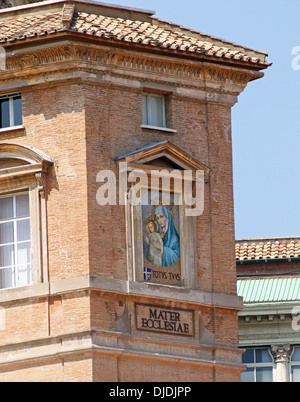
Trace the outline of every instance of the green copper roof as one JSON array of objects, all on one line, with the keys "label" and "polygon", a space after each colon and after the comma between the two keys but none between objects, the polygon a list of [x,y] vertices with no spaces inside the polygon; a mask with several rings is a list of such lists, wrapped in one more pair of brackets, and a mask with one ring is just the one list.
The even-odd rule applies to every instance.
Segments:
[{"label": "green copper roof", "polygon": [[237,288],[239,296],[243,297],[245,303],[255,303],[278,302],[289,302],[296,301],[300,300],[300,277],[286,277],[280,278],[271,278],[241,279],[237,281]]}]

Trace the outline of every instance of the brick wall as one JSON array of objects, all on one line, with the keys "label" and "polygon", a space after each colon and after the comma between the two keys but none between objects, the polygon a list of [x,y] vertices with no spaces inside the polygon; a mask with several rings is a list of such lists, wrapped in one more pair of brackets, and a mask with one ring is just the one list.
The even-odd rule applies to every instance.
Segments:
[{"label": "brick wall", "polygon": [[[127,280],[126,251],[126,231],[124,207],[120,206],[99,207],[96,201],[96,193],[99,185],[96,181],[98,170],[111,169],[117,174],[117,168],[114,157],[154,141],[168,140],[211,168],[210,182],[206,183],[205,212],[197,221],[197,282],[191,286],[202,291],[235,294],[235,265],[232,251],[234,246],[230,120],[230,107],[176,95],[169,95],[168,112],[172,117],[172,127],[178,131],[174,134],[142,129],[141,89],[84,81],[76,83],[66,81],[63,85],[30,88],[22,93],[25,132],[22,136],[6,138],[6,141],[33,146],[49,154],[55,160],[55,167],[48,180],[48,195],[47,199],[49,278],[50,282],[88,275],[123,280]],[[9,305],[7,311],[7,331],[1,334],[1,343],[26,341],[33,339],[56,336],[88,330],[99,331],[115,331],[118,306],[115,294],[94,292],[90,293],[72,293]],[[236,372],[227,371],[217,374],[212,364],[199,366],[186,362],[178,365],[168,359],[163,362],[150,358],[101,356],[97,353],[91,374],[91,360],[78,357],[76,361],[39,365],[35,363],[25,369],[13,369],[0,378],[4,380],[27,378],[51,379],[92,378],[100,381],[121,380],[208,381],[216,378],[237,378]],[[208,309],[196,307],[196,315],[202,314],[205,324],[219,345],[237,346],[237,318],[232,312],[221,309]],[[129,310],[129,318],[134,329],[134,299],[129,296],[122,299]],[[190,308],[189,303],[178,303],[177,308]],[[172,344],[174,337],[165,335],[165,342]],[[81,376],[77,370],[86,364],[87,368]],[[200,336],[196,326],[196,337]]]},{"label": "brick wall", "polygon": [[[22,95],[24,129],[0,131],[0,141],[33,147],[48,154],[55,161],[47,176],[47,247],[48,279],[24,289],[0,290],[0,307],[5,314],[5,328],[0,329],[0,381],[238,381],[241,368],[238,346],[238,326],[237,313],[242,303],[236,296],[236,278],[232,170],[231,108],[249,80],[260,77],[256,64],[248,65],[246,60],[228,59],[226,66],[216,57],[213,63],[206,63],[191,51],[147,48],[140,43],[120,42],[120,46],[96,35],[92,38],[81,31],[82,42],[77,41],[79,33],[59,31],[59,43],[56,34],[25,38],[20,47],[18,41],[9,44],[8,70],[0,72],[0,94],[19,90]],[[153,142],[169,141],[196,160],[212,169],[205,177],[205,212],[195,219],[195,267],[187,267],[196,274],[187,289],[128,281],[133,276],[131,260],[127,259],[128,222],[123,205],[99,207],[96,197],[98,188],[97,173],[101,170],[112,170],[118,178],[118,169],[114,158]],[[194,331],[191,337],[175,334],[151,332],[137,328],[136,304],[192,312]],[[166,123],[174,132],[142,128],[142,93],[147,90],[166,95]],[[75,2],[77,10],[130,17],[131,12]],[[61,25],[63,2],[47,6],[47,12],[55,14],[57,27]],[[63,17],[65,30],[75,9],[69,7]],[[39,6],[26,12],[42,16],[44,5]],[[136,17],[151,22],[151,17],[146,13],[135,11]],[[12,23],[18,16],[8,13],[7,18]],[[157,21],[164,28],[176,29]],[[19,22],[13,27],[18,30]]]}]

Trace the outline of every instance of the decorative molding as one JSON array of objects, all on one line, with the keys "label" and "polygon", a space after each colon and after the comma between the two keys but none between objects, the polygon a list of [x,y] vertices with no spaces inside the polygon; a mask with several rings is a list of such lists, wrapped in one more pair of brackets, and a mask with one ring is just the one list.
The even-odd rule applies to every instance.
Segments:
[{"label": "decorative molding", "polygon": [[260,322],[269,323],[271,324],[275,322],[281,322],[285,321],[288,322],[292,320],[292,314],[278,314],[270,313],[272,314],[262,312],[261,313],[253,314],[250,315],[240,314],[239,318],[240,322],[252,323],[253,324],[256,322]]},{"label": "decorative molding", "polygon": [[39,188],[44,189],[46,184],[46,177],[47,177],[45,173],[41,172],[39,172],[35,175]]},{"label": "decorative molding", "polygon": [[288,363],[291,355],[292,351],[291,345],[272,345],[271,347],[271,351],[274,357],[275,363]]},{"label": "decorative molding", "polygon": [[63,46],[47,48],[42,48],[29,53],[9,56],[7,58],[7,70],[22,70],[39,65],[54,63],[58,63],[71,60],[76,61],[86,61],[99,64],[103,66],[108,66],[139,70],[146,72],[154,72],[160,74],[164,74],[192,78],[201,78],[202,71],[202,67],[181,63],[171,62],[164,59],[156,59],[140,56],[116,53],[107,50],[84,47],[72,46]]},{"label": "decorative molding", "polygon": [[60,47],[43,48],[33,51],[29,53],[25,53],[14,55],[10,55],[8,54],[6,62],[6,70],[2,73],[9,73],[10,70],[22,70],[43,65],[45,64],[58,63],[70,60],[75,60],[74,55],[72,51],[70,46],[58,46]]},{"label": "decorative molding", "polygon": [[199,66],[181,63],[178,63],[174,61],[171,62],[164,59],[157,59],[149,58],[133,55],[120,55],[116,60],[116,65],[123,68],[138,69],[147,72],[152,72],[160,74],[171,75],[178,77],[183,77],[197,79],[203,79],[203,66],[199,67]]},{"label": "decorative molding", "polygon": [[[27,287],[6,289],[0,289],[0,303],[6,303],[18,300],[22,303],[28,299],[32,300],[39,299],[43,297],[64,295],[89,291],[99,291],[102,293],[117,294],[118,298],[131,296],[137,298],[152,300],[154,290],[153,286],[146,283],[136,282],[132,282],[125,280],[107,278],[90,276],[83,276],[74,278],[64,279],[51,282],[47,284],[34,284]],[[239,299],[236,295],[219,294],[219,299],[214,304],[212,292],[189,289],[183,289],[170,286],[159,285],[155,285],[155,298],[163,303],[168,302],[183,302],[191,308],[196,305],[206,307],[215,307],[221,309],[231,309],[236,310],[241,308],[241,304]]]},{"label": "decorative molding", "polygon": [[[182,60],[178,61],[167,57],[132,54],[119,51],[113,51],[100,48],[90,47],[73,44],[50,47],[44,47],[33,51],[11,55],[7,52],[7,69],[0,73],[1,77],[5,80],[5,74],[10,74],[11,72],[20,71],[22,76],[41,74],[43,65],[58,64],[73,61],[73,62],[82,63],[76,67],[79,69],[85,68],[104,71],[111,74],[132,77],[140,77],[143,72],[143,80],[149,79],[153,81],[153,77],[156,76],[156,80],[163,81],[165,76],[167,78],[166,82],[172,77],[173,79],[180,80],[179,84],[182,86],[200,87],[205,88],[210,82],[232,85],[236,85],[244,87],[250,80],[261,77],[261,73],[234,68],[209,65],[206,63],[194,62],[186,60]],[[74,69],[74,65],[70,66],[68,63],[68,68]],[[81,64],[87,61],[88,65]],[[186,82],[182,82],[182,79],[186,79]],[[152,74],[151,79],[148,74]]]},{"label": "decorative molding", "polygon": [[[53,164],[53,159],[43,152],[33,147],[22,145],[10,143],[0,143],[0,158],[13,159],[19,159],[21,166],[15,167],[9,167],[9,166],[5,169],[0,169],[1,173],[6,175],[10,173],[10,172],[14,173],[18,170],[31,170],[31,168],[37,168],[39,172],[40,171],[47,171],[48,167]],[[33,172],[37,171],[35,169],[31,171]]]}]

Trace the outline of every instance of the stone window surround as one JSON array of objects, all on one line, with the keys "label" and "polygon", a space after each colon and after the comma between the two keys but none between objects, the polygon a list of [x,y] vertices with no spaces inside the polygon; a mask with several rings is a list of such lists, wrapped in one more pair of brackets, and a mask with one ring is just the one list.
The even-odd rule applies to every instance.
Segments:
[{"label": "stone window surround", "polygon": [[12,132],[20,130],[24,130],[24,126],[22,125],[18,125],[20,126],[15,126],[3,128],[0,128],[0,133]]},{"label": "stone window surround", "polygon": [[21,191],[28,191],[29,195],[30,209],[31,241],[32,271],[32,284],[36,284],[48,281],[47,233],[46,216],[46,176],[53,161],[49,156],[40,151],[35,148],[8,143],[0,143],[0,159],[18,161],[17,165],[10,167],[8,163],[4,168],[0,169],[0,195],[9,195]]},{"label": "stone window surround", "polygon": [[164,127],[151,126],[142,124],[140,127],[143,129],[154,130],[160,131],[168,133],[173,133],[173,134],[177,133],[177,130]]},{"label": "stone window surround", "polygon": [[[193,170],[193,176],[192,181],[194,186],[196,184],[194,174],[197,169],[203,170],[207,175],[211,169],[187,155],[183,151],[167,141],[155,144],[148,149],[131,153],[126,156],[117,158],[120,180],[122,180],[124,188],[128,189],[126,183],[128,183],[127,174],[133,175],[136,171],[142,170],[148,177],[149,184],[149,173],[153,174],[156,172],[159,177],[161,169],[173,170],[165,167],[159,167],[159,161],[157,166],[147,164],[158,160],[162,157],[165,157],[177,165],[179,170]],[[129,282],[144,282],[140,269],[143,264],[142,260],[143,252],[141,233],[140,229],[142,226],[141,219],[142,213],[140,205],[136,206],[127,203],[125,209],[127,237],[126,251],[127,257],[127,274]],[[196,281],[196,244],[192,241],[186,240],[195,238],[196,223],[193,217],[184,216],[181,205],[180,209],[182,234],[181,243],[184,245],[181,251],[181,260],[182,264],[181,279],[181,284],[180,288],[192,289],[195,285]],[[148,184],[140,182],[141,187],[141,191],[149,191]],[[123,173],[120,162],[127,162],[127,169]],[[169,286],[160,284],[151,284],[155,286]],[[175,189],[171,189],[171,193],[175,191]],[[178,286],[170,285],[173,288]],[[161,188],[156,189],[161,191]]]}]

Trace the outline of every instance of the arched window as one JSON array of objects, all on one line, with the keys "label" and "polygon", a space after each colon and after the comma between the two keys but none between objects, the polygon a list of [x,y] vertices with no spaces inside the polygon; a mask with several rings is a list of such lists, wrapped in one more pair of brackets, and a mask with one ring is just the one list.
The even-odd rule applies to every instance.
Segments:
[{"label": "arched window", "polygon": [[13,144],[3,143],[0,147],[0,289],[11,288],[29,285],[33,283],[48,281],[47,252],[46,203],[47,179],[53,160],[43,152],[31,147]]}]

